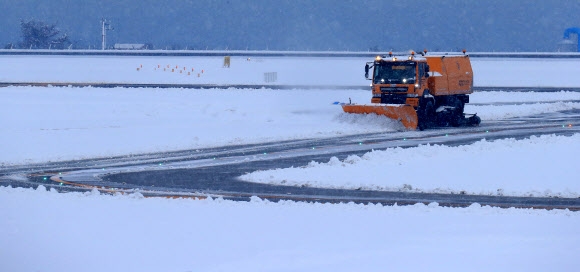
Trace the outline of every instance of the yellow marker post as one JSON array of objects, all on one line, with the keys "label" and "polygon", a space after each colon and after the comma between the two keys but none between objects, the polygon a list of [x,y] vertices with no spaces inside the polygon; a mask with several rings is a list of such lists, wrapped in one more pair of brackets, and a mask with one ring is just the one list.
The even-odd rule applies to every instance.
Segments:
[{"label": "yellow marker post", "polygon": [[226,56],[224,57],[223,66],[225,68],[230,68],[230,60],[231,60],[230,56]]}]

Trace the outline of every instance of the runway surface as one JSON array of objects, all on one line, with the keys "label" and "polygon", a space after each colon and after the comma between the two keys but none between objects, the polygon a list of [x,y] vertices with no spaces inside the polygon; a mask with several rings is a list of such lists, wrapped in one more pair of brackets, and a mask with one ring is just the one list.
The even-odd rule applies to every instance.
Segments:
[{"label": "runway surface", "polygon": [[0,167],[0,181],[6,185],[29,187],[42,185],[61,191],[72,191],[98,189],[106,193],[125,192],[139,192],[146,196],[189,197],[221,197],[228,199],[247,201],[252,195],[275,201],[283,199],[301,201],[375,203],[404,205],[408,204],[437,202],[444,206],[468,206],[473,203],[503,207],[523,207],[580,210],[580,199],[496,196],[483,195],[418,193],[399,191],[374,191],[285,186],[279,186],[246,182],[238,179],[240,175],[258,170],[303,166],[312,161],[326,161],[333,156],[342,159],[349,155],[361,155],[369,151],[397,147],[412,147],[422,144],[439,144],[452,146],[472,143],[483,139],[524,138],[534,135],[554,134],[559,135],[571,135],[580,131],[580,109],[483,123],[479,127],[441,128],[427,130],[415,137],[406,137],[405,132],[373,133],[318,139],[306,139],[235,146],[158,153],[40,164]]}]

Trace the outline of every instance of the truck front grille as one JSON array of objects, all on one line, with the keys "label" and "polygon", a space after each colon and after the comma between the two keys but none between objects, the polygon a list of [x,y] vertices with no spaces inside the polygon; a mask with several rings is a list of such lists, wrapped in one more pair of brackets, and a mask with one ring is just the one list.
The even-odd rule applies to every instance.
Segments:
[{"label": "truck front grille", "polygon": [[400,94],[394,94],[382,93],[381,98],[381,103],[388,104],[405,104],[406,102],[407,95],[406,93]]},{"label": "truck front grille", "polygon": [[405,87],[382,87],[380,88],[381,92],[404,92],[406,93],[408,89]]}]

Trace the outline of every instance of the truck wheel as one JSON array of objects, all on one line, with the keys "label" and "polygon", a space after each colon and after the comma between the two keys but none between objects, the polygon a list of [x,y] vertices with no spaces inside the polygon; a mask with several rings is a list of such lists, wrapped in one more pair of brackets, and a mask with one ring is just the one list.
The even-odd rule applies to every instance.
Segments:
[{"label": "truck wheel", "polygon": [[450,121],[451,126],[456,127],[460,126],[465,123],[465,119],[463,111],[464,107],[464,103],[461,100],[457,99],[453,102],[453,105],[451,105],[455,108],[453,111]]},{"label": "truck wheel", "polygon": [[435,117],[435,111],[434,106],[432,101],[427,101],[424,106],[420,110],[418,126],[421,131],[434,125]]}]

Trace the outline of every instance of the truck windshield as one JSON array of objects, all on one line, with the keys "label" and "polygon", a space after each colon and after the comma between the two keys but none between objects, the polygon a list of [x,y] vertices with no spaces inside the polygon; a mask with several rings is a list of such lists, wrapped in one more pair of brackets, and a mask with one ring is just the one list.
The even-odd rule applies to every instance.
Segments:
[{"label": "truck windshield", "polygon": [[416,75],[416,62],[385,62],[380,64],[375,64],[374,73],[374,84],[408,84],[415,83]]}]

